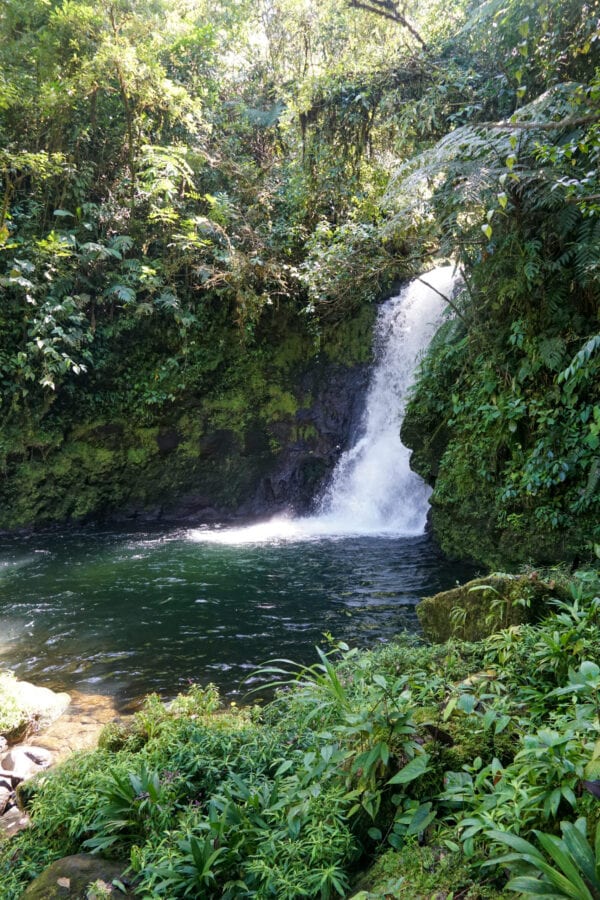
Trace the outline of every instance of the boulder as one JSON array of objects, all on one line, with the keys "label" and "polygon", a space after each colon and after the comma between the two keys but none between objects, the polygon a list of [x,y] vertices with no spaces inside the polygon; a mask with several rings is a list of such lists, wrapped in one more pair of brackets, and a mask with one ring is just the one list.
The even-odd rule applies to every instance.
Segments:
[{"label": "boulder", "polygon": [[[133,891],[127,889],[131,881],[123,874],[128,863],[111,861],[89,854],[82,853],[60,859],[54,862],[31,883],[22,895],[22,900],[57,900],[67,898],[82,900],[91,900],[95,896],[113,896],[120,899],[134,897]],[[102,884],[105,893],[95,893],[92,886],[96,883]],[[126,889],[125,893],[111,883],[117,879]]]},{"label": "boulder", "polygon": [[[53,761],[52,754],[42,748],[20,745],[7,750],[0,758],[0,828],[1,836],[6,836],[15,831],[14,824],[15,817],[20,820],[22,814],[20,809],[9,820],[8,815],[18,806],[17,789],[39,772],[49,767]],[[19,827],[15,830],[21,830],[23,823],[19,821]]]},{"label": "boulder", "polygon": [[55,763],[60,763],[75,751],[95,749],[100,733],[106,724],[115,721],[119,716],[114,704],[114,698],[106,695],[83,694],[73,690],[71,706],[59,719],[41,733],[31,738],[29,743],[37,750],[42,748],[51,752]]},{"label": "boulder", "polygon": [[22,744],[11,747],[0,759],[0,778],[8,779],[18,783],[29,778],[38,772],[49,767],[53,761],[52,753],[44,748]]},{"label": "boulder", "polygon": [[0,678],[0,697],[3,707],[11,711],[2,728],[2,733],[9,743],[19,742],[29,735],[47,727],[64,713],[70,703],[70,696],[66,693],[56,693],[48,688],[37,686],[25,681],[19,681],[7,673],[1,673]]},{"label": "boulder", "polygon": [[453,589],[425,598],[417,605],[416,612],[425,635],[431,642],[440,643],[452,638],[470,641],[476,641],[504,628],[538,620],[548,611],[548,604],[553,599],[568,599],[568,593],[565,588],[551,581],[545,581],[533,572],[525,575],[515,575],[496,573],[483,578],[475,579]]},{"label": "boulder", "polygon": [[14,791],[12,785],[4,779],[0,778],[0,817],[4,815],[7,810],[10,806],[14,805],[15,799]]},{"label": "boulder", "polygon": [[11,806],[0,818],[0,842],[13,836],[30,825],[30,820],[27,814],[16,806]]}]

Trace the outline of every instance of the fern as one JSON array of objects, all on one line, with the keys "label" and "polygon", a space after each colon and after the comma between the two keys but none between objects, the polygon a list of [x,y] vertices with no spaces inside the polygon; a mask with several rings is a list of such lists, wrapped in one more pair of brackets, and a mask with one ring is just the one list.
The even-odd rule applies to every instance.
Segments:
[{"label": "fern", "polygon": [[566,348],[564,339],[558,337],[541,340],[538,345],[538,351],[540,360],[544,366],[552,371],[557,372],[564,362],[565,350]]},{"label": "fern", "polygon": [[115,284],[108,287],[104,293],[105,296],[113,295],[126,304],[129,304],[135,301],[136,297],[136,293],[134,289],[128,286],[121,284]]},{"label": "fern", "polygon": [[112,250],[116,250],[121,254],[126,252],[131,249],[134,243],[133,239],[128,235],[116,235],[110,239],[109,246]]},{"label": "fern", "polygon": [[598,281],[600,274],[600,220],[587,219],[582,222],[579,230],[577,242],[574,246],[574,264],[577,277],[582,286],[588,286]]},{"label": "fern", "polygon": [[[565,213],[564,194],[557,187],[551,168],[540,164],[540,133],[535,127],[518,129],[524,125],[565,119],[581,110],[577,103],[579,84],[562,84],[556,86],[517,111],[508,123],[493,125],[465,125],[447,134],[432,148],[404,163],[396,170],[390,181],[384,202],[391,215],[388,230],[405,225],[408,217],[417,222],[424,219],[441,200],[446,205],[444,227],[453,229],[463,207],[484,207],[497,195],[500,185],[509,173],[511,186],[524,208],[531,212],[548,212],[560,217],[558,236],[564,240],[582,218],[581,212],[573,203]],[[564,139],[565,132],[558,128],[552,138],[558,142]],[[582,261],[582,271],[589,272],[589,257]],[[506,166],[508,157],[514,157],[511,167]],[[442,217],[436,208],[438,220]]]},{"label": "fern", "polygon": [[581,220],[581,214],[576,204],[565,204],[561,202],[555,217],[555,227],[559,236],[565,238],[571,234]]}]

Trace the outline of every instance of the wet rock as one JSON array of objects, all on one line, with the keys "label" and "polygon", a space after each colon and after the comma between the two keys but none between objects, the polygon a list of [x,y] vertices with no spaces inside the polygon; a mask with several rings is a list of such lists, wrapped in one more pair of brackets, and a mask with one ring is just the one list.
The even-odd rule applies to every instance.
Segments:
[{"label": "wet rock", "polygon": [[[92,749],[97,745],[100,732],[106,724],[120,718],[116,713],[113,698],[103,695],[87,695],[74,692],[74,704],[67,708],[61,717],[39,734],[32,736],[28,744],[14,745],[9,749],[4,739],[0,748],[0,841],[10,837],[30,824],[26,811],[31,799],[35,795],[39,782],[34,776],[42,772],[54,763],[61,761],[75,751],[85,749]],[[51,691],[41,697],[47,698],[49,694],[62,700],[53,709],[64,707],[68,695],[55,694]],[[47,713],[37,721],[49,721]],[[27,692],[28,696],[41,696],[36,692]],[[10,679],[16,685],[25,685]],[[32,720],[27,719],[29,728]]]},{"label": "wet rock", "polygon": [[306,513],[327,481],[344,449],[351,445],[361,421],[370,371],[367,365],[346,366],[326,364],[314,366],[303,376],[298,387],[299,395],[310,398],[310,405],[301,406],[290,420],[271,424],[270,429],[281,449],[269,470],[260,481],[252,499],[241,507],[242,514],[254,517],[269,514],[275,511],[291,509],[298,513]]},{"label": "wet rock", "polygon": [[217,459],[234,454],[239,451],[239,437],[233,430],[227,429],[218,429],[205,435],[200,439],[199,448],[201,456],[205,459]]},{"label": "wet rock", "polygon": [[124,436],[124,428],[122,424],[118,423],[107,423],[90,429],[88,433],[90,438],[99,446],[108,450],[117,451],[122,448]]},{"label": "wet rock", "polygon": [[53,755],[46,749],[28,745],[15,745],[0,758],[0,778],[5,778],[12,781],[14,787],[21,781],[28,779],[38,772],[49,767],[53,761]]},{"label": "wet rock", "polygon": [[29,816],[15,805],[7,809],[5,813],[0,816],[0,842],[7,839],[30,826]]},{"label": "wet rock", "polygon": [[9,808],[15,804],[15,794],[12,785],[7,781],[3,779],[0,779],[0,817],[4,816],[4,815]]},{"label": "wet rock", "polygon": [[3,675],[1,687],[3,700],[14,708],[13,722],[4,732],[4,736],[9,743],[21,742],[25,737],[47,727],[61,716],[70,704],[71,699],[68,693],[57,693],[47,688],[38,686],[25,681],[19,681],[7,675]]},{"label": "wet rock", "polygon": [[16,745],[5,751],[0,760],[0,836],[4,838],[26,826],[22,821],[22,813],[18,806],[18,790],[37,773],[49,767],[53,763],[52,754],[43,749],[24,745]]},{"label": "wet rock", "polygon": [[181,434],[176,429],[170,428],[164,428],[159,431],[156,439],[159,452],[161,456],[165,456],[175,451],[182,441],[183,439]]},{"label": "wet rock", "polygon": [[[117,898],[134,897],[133,891],[127,889],[130,885],[129,879],[123,874],[127,866],[125,862],[120,863],[81,853],[55,861],[31,883],[22,895],[22,900],[59,900],[59,898],[73,898],[73,900],[86,900],[93,895],[92,885],[97,882],[104,882],[105,890]],[[117,880],[126,887],[125,894],[112,883]]]},{"label": "wet rock", "polygon": [[94,749],[97,745],[99,736],[105,725],[120,719],[114,704],[114,699],[107,695],[94,695],[73,691],[71,705],[59,719],[43,732],[30,739],[30,744],[37,749],[43,748],[53,754],[55,762],[60,762],[75,751]]},{"label": "wet rock", "polygon": [[463,585],[424,599],[417,605],[416,612],[426,637],[433,642],[441,643],[451,638],[476,641],[504,628],[538,620],[547,610],[549,601],[553,599],[568,599],[566,590],[553,582],[546,582],[533,573],[518,576],[498,573],[470,581]]}]

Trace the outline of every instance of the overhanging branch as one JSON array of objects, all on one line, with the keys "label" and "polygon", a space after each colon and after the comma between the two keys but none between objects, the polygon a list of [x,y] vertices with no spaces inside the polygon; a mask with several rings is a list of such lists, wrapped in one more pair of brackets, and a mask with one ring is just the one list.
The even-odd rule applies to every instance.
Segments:
[{"label": "overhanging branch", "polygon": [[427,44],[415,28],[400,11],[397,4],[391,0],[348,0],[349,6],[355,8],[362,9],[385,18],[399,24],[408,30],[415,39],[419,42],[423,49],[427,49]]},{"label": "overhanging branch", "polygon": [[448,304],[458,317],[462,320],[465,325],[468,325],[467,320],[460,310],[450,297],[440,291],[422,277],[418,276],[416,280],[420,282],[438,295]]}]

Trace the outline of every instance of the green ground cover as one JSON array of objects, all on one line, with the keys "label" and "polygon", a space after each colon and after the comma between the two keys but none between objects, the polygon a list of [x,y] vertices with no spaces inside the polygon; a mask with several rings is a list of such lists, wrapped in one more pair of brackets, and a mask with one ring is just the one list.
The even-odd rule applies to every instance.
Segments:
[{"label": "green ground cover", "polygon": [[73,756],[60,769],[43,775],[21,792],[34,826],[0,849],[2,900],[16,900],[32,877],[54,859],[85,849],[128,862],[140,896],[257,898],[342,897],[502,897],[509,890],[588,900],[597,896],[598,848],[592,850],[600,809],[594,793],[600,733],[600,585],[595,574],[587,572],[570,583],[568,600],[557,600],[541,623],[512,626],[476,643],[425,644],[411,635],[369,653],[333,647],[308,669],[280,661],[264,667],[263,676],[281,685],[275,700],[263,706],[221,709],[216,691],[194,688],[168,705],[151,696],[128,726],[108,726],[97,751]]}]

